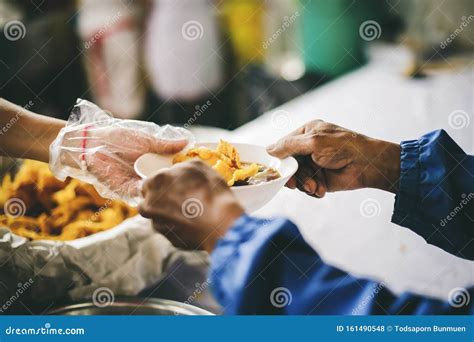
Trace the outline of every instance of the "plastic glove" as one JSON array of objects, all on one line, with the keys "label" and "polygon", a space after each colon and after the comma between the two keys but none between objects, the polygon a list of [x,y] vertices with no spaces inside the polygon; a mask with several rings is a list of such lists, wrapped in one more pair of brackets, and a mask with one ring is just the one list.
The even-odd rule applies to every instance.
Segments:
[{"label": "plastic glove", "polygon": [[144,153],[173,154],[179,152],[188,145],[192,145],[194,141],[192,134],[187,130],[167,125],[161,127],[153,123],[141,121],[116,119],[89,101],[78,99],[66,126],[62,129],[50,147],[50,169],[57,178],[63,180],[69,176],[91,184],[95,187],[101,196],[114,199],[121,199],[133,205],[137,204],[140,198],[140,190],[141,180],[134,170],[134,162]]}]

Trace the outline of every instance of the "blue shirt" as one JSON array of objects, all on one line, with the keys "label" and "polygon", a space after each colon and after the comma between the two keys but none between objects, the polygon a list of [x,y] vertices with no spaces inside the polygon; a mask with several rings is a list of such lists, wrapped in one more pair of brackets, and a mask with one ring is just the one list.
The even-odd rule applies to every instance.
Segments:
[{"label": "blue shirt", "polygon": [[[211,256],[211,280],[215,297],[223,307],[226,314],[335,314],[339,315],[396,314],[473,314],[474,288],[456,288],[445,301],[407,293],[396,296],[382,283],[355,277],[323,262],[319,256],[304,240],[297,227],[287,219],[258,219],[244,214],[218,243]],[[396,197],[393,218],[393,222],[411,229],[430,243],[462,258],[474,260],[474,156],[468,155],[442,130],[429,133],[417,140],[401,142],[401,166],[400,189]]]}]

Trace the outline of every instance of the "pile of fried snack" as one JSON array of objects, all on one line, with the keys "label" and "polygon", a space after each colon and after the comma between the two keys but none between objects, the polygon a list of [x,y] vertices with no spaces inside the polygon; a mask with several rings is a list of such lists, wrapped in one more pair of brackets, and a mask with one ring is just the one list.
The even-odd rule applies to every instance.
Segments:
[{"label": "pile of fried snack", "polygon": [[3,179],[0,194],[0,226],[7,226],[16,234],[34,240],[71,240],[83,237],[112,228],[128,218],[137,214],[136,210],[120,201],[101,198],[92,186],[73,179],[68,179],[64,182],[57,180],[51,173],[47,164],[35,161],[25,160],[13,179],[8,173]]},{"label": "pile of fried snack", "polygon": [[261,165],[254,163],[245,163],[241,162],[239,154],[235,147],[229,143],[221,139],[215,151],[205,147],[199,147],[193,148],[183,153],[177,154],[173,159],[174,164],[188,160],[198,158],[202,160],[208,164],[223,177],[229,186],[233,186],[240,181],[244,181],[254,176],[259,172]]}]

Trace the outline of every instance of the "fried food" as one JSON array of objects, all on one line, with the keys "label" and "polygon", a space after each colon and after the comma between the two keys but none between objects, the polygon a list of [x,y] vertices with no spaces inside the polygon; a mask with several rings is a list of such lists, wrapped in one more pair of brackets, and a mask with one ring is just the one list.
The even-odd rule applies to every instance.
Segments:
[{"label": "fried food", "polygon": [[255,184],[259,183],[253,181],[253,178],[259,174],[264,172],[268,175],[268,170],[272,171],[273,178],[269,179],[262,177],[258,178],[259,182],[274,179],[279,177],[278,172],[263,165],[255,163],[250,163],[242,162],[239,154],[237,150],[233,145],[221,139],[215,151],[205,147],[199,147],[193,148],[185,152],[177,154],[173,159],[173,164],[178,163],[197,158],[202,160],[208,164],[217,172],[222,176],[229,186],[240,185]]},{"label": "fried food", "polygon": [[9,174],[4,177],[1,184],[0,199],[0,226],[6,226],[14,233],[32,240],[56,240],[63,241],[76,239],[109,229],[119,224],[126,219],[137,214],[136,209],[130,207],[122,201],[106,199],[102,198],[91,185],[83,183],[74,179],[68,179],[64,182],[57,180],[51,173],[47,164],[35,161],[25,160],[13,180]]}]

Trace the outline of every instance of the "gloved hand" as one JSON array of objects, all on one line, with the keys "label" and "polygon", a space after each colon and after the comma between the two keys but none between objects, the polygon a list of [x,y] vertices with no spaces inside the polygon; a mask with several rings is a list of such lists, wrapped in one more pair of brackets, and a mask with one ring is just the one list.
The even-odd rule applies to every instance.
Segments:
[{"label": "gloved hand", "polygon": [[103,197],[123,200],[133,205],[137,204],[140,197],[140,177],[134,172],[134,162],[144,153],[173,154],[179,152],[189,144],[193,144],[193,137],[190,132],[182,128],[173,127],[168,125],[161,127],[153,123],[141,121],[115,119],[97,106],[89,101],[78,99],[66,126],[60,132],[50,147],[50,169],[56,177],[62,180],[69,176],[83,181],[92,184]]}]

